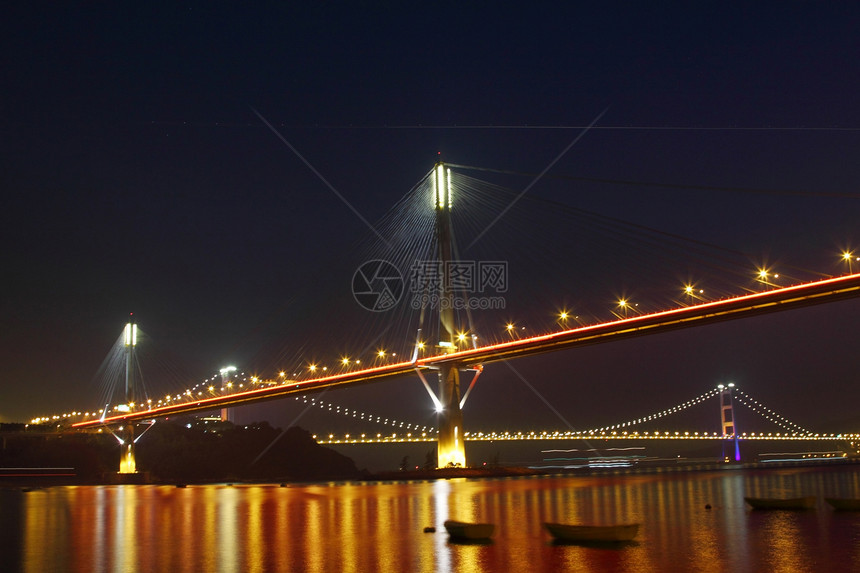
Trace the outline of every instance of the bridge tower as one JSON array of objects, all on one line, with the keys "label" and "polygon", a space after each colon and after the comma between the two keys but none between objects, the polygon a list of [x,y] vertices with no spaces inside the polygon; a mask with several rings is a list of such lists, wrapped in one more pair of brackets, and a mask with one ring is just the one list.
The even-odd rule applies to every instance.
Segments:
[{"label": "bridge tower", "polygon": [[[233,373],[238,369],[234,366],[228,366],[220,370],[221,380],[221,391],[222,395],[232,390],[232,379]],[[220,412],[220,417],[222,422],[230,421],[230,409],[226,408],[222,408]]]},{"label": "bridge tower", "polygon": [[720,384],[718,385],[720,400],[721,427],[723,439],[723,460],[727,459],[725,452],[725,438],[731,436],[734,440],[734,457],[735,461],[740,461],[740,456],[737,430],[735,417],[733,411],[733,405],[732,392],[734,387],[734,383],[729,383],[726,385]]},{"label": "bridge tower", "polygon": [[[434,198],[436,217],[436,233],[443,278],[442,291],[439,298],[439,315],[440,319],[439,346],[444,352],[451,353],[457,351],[456,336],[457,336],[453,305],[453,293],[449,283],[448,269],[452,256],[451,212],[452,190],[450,169],[440,162],[435,165],[433,176]],[[460,394],[459,365],[446,363],[440,367],[438,399],[439,403],[437,461],[437,468],[453,466],[465,467],[466,463]]]},{"label": "bridge tower", "polygon": [[[135,358],[135,352],[137,341],[137,327],[132,318],[126,325],[124,331],[124,349],[126,360],[125,385],[125,406],[130,409],[134,407],[136,399],[134,378]],[[121,455],[119,470],[119,474],[131,474],[136,473],[136,464],[134,450],[135,437],[134,432],[134,424],[130,422],[124,426],[124,435],[123,444],[125,448]]]}]

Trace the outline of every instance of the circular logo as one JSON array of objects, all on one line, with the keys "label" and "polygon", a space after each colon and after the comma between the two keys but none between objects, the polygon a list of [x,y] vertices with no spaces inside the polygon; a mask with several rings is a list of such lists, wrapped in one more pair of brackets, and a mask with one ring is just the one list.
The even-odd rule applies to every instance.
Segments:
[{"label": "circular logo", "polygon": [[373,312],[383,312],[389,310],[398,303],[403,294],[404,282],[399,270],[389,262],[384,260],[372,260],[362,264],[356,271],[352,280],[352,293],[357,303],[364,308]]}]

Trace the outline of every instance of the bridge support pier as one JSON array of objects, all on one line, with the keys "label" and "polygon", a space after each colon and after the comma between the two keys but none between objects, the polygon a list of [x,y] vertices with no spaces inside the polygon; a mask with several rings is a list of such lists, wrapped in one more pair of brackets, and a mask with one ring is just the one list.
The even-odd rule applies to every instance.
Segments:
[{"label": "bridge support pier", "polygon": [[130,423],[125,428],[123,434],[124,434],[122,446],[123,449],[121,455],[118,474],[132,474],[136,473],[136,463],[134,449],[135,442],[134,429],[134,425]]},{"label": "bridge support pier", "polygon": [[437,468],[454,467],[465,467],[466,463],[462,420],[463,420],[460,404],[459,371],[456,365],[444,364],[439,371],[439,400],[443,409],[439,412],[438,425]]}]

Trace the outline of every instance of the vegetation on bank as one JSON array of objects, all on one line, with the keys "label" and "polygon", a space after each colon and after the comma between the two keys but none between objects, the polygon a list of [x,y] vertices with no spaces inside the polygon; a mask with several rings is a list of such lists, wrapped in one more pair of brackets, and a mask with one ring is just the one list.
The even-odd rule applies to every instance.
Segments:
[{"label": "vegetation on bank", "polygon": [[[357,479],[364,475],[350,458],[317,444],[308,432],[298,427],[291,427],[283,431],[264,422],[240,426],[225,422],[186,419],[182,420],[158,421],[136,444],[137,469],[155,483],[192,483],[230,481],[311,481],[337,479]],[[0,468],[74,468],[75,481],[81,483],[99,483],[118,471],[121,449],[115,437],[109,433],[40,431],[36,428],[3,427],[0,431]]]}]

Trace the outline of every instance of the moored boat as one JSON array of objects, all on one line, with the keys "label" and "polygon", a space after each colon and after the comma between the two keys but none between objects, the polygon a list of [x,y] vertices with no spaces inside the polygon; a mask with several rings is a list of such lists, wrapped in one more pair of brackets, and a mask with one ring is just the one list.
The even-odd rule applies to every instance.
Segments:
[{"label": "moored boat", "polygon": [[640,524],[596,525],[572,525],[556,523],[544,523],[544,526],[556,540],[571,542],[615,542],[630,541],[637,535]]},{"label": "moored boat", "polygon": [[825,497],[824,500],[836,510],[851,511],[860,511],[860,499],[854,498],[829,498]]},{"label": "moored boat", "polygon": [[482,540],[489,539],[492,535],[496,526],[491,523],[471,523],[452,520],[445,520],[444,525],[450,537],[459,540]]},{"label": "moored boat", "polygon": [[796,498],[762,498],[744,497],[744,500],[754,509],[782,509],[789,510],[812,509],[815,507],[816,499],[814,496],[807,496]]}]

